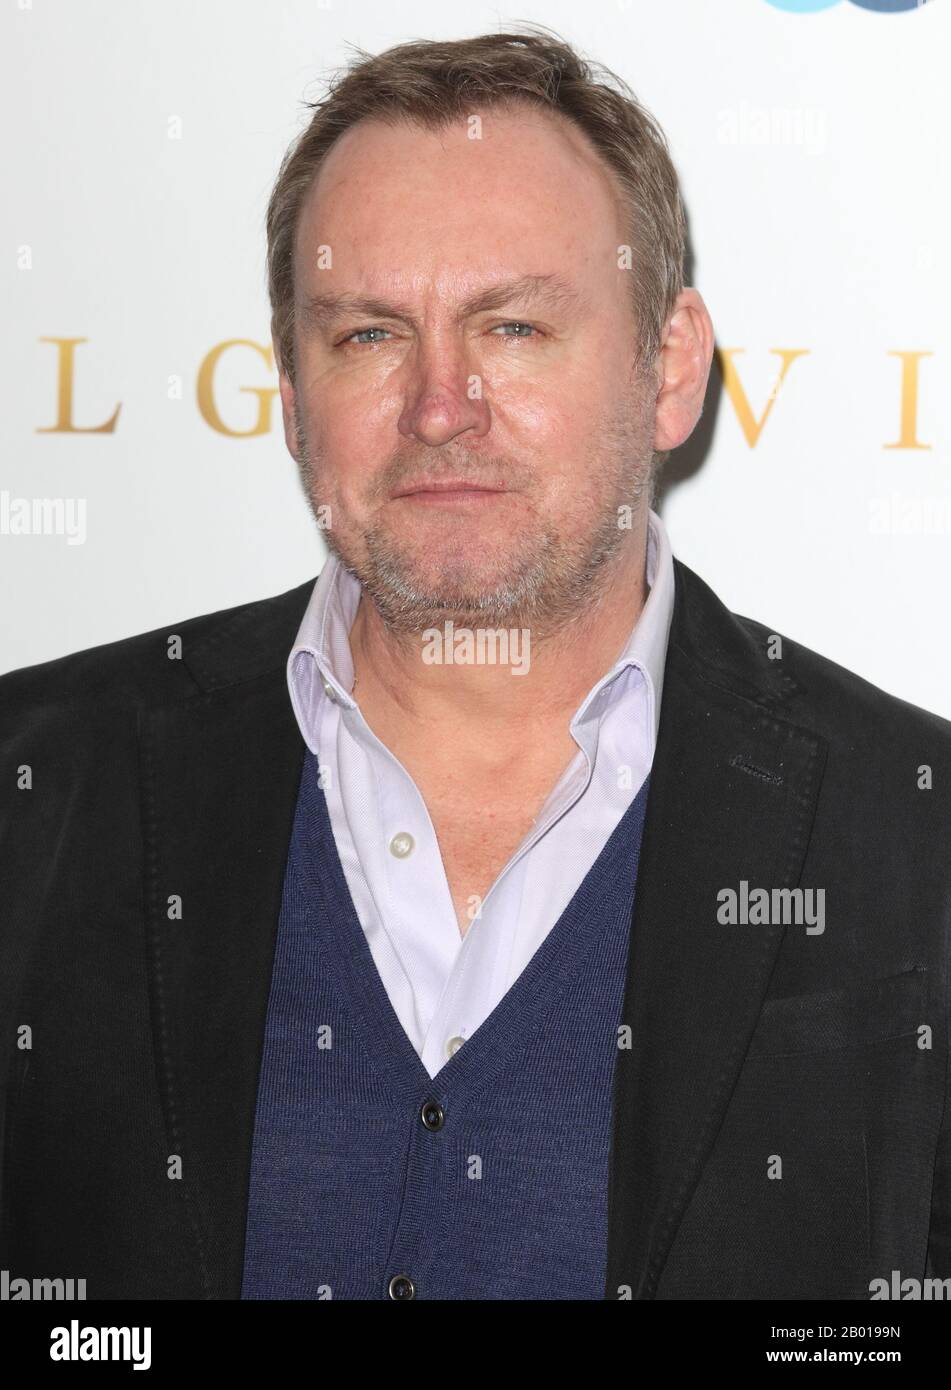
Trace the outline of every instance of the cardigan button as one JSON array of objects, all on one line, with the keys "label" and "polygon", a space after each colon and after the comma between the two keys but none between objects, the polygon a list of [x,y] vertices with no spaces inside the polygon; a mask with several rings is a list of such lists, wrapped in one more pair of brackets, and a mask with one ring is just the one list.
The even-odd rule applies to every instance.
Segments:
[{"label": "cardigan button", "polygon": [[416,1294],[415,1285],[409,1277],[401,1274],[393,1277],[389,1283],[388,1292],[391,1299],[399,1301],[414,1299]]},{"label": "cardigan button", "polygon": [[443,1127],[445,1117],[443,1109],[437,1102],[427,1101],[423,1105],[420,1111],[420,1118],[423,1124],[428,1130],[437,1131]]}]

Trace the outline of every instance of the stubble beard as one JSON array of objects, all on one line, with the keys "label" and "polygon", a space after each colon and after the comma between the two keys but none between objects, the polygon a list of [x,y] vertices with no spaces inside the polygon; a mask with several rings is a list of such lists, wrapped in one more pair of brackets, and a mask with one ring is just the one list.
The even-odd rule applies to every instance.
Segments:
[{"label": "stubble beard", "polygon": [[[450,621],[457,627],[528,629],[536,643],[567,631],[572,625],[592,617],[611,574],[636,530],[641,512],[651,501],[653,411],[647,412],[642,395],[638,392],[592,434],[592,462],[588,479],[598,500],[595,516],[586,508],[578,519],[584,530],[564,534],[540,517],[540,524],[522,530],[522,543],[516,554],[510,551],[490,579],[484,564],[475,566],[446,545],[447,559],[439,580],[422,581],[415,547],[405,545],[384,522],[372,521],[355,546],[337,524],[339,504],[318,448],[312,450],[299,422],[297,426],[298,465],[304,490],[316,518],[330,514],[331,526],[321,528],[329,549],[358,580],[392,637],[405,640]],[[390,495],[381,478],[373,491],[378,499]],[[619,525],[621,515],[630,516],[630,527]],[[500,473],[511,484],[511,468]],[[409,476],[404,462],[399,475]],[[465,518],[455,515],[456,526]]]}]

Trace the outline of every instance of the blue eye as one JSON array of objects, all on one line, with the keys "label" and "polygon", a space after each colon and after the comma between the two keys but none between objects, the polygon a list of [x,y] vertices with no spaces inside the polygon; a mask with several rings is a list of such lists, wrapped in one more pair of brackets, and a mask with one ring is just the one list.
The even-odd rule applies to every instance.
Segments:
[{"label": "blue eye", "polygon": [[[385,330],[377,326],[372,326],[362,330],[355,330],[341,340],[338,346],[343,346],[350,343],[360,346],[372,346],[381,341],[381,337],[370,338],[369,335],[380,335],[391,336],[389,330]],[[511,321],[497,326],[490,331],[499,335],[499,330],[517,330],[513,332],[502,332],[501,336],[519,339],[523,339],[532,336],[540,336],[539,331],[532,325],[519,321]]]},{"label": "blue eye", "polygon": [[[491,331],[496,332],[498,328],[508,329],[506,328],[527,329],[532,333],[537,335],[538,331],[534,326],[518,321],[513,321],[499,325]],[[502,336],[509,336],[518,338],[528,336],[527,334],[517,333],[515,334],[506,334]]]},{"label": "blue eye", "polygon": [[[357,330],[342,340],[343,344],[368,334],[379,334],[388,332],[378,327],[371,327],[363,330]],[[372,345],[372,343],[365,343],[361,345]]]}]

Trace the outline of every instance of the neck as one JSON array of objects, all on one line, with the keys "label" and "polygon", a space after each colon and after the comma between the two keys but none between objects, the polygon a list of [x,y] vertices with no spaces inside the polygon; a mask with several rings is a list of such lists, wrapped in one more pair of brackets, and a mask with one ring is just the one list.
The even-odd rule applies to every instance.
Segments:
[{"label": "neck", "polygon": [[[493,746],[501,751],[524,743],[526,720],[537,730],[547,725],[563,728],[589,690],[619,657],[643,608],[647,596],[646,569],[647,515],[604,576],[596,597],[573,620],[542,641],[532,636],[526,654],[524,642],[513,660],[514,637],[506,665],[473,658],[458,645],[442,643],[442,662],[426,662],[422,635],[408,643],[405,634],[393,635],[386,627],[372,603],[362,596],[349,637],[361,710],[372,727],[399,725],[402,739],[429,738],[440,730],[451,730],[454,746]],[[442,637],[444,624],[435,627]]]}]

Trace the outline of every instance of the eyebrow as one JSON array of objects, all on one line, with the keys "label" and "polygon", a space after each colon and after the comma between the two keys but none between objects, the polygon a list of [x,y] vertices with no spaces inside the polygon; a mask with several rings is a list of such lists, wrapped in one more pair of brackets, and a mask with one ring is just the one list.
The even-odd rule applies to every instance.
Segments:
[{"label": "eyebrow", "polygon": [[[487,287],[473,295],[460,306],[457,315],[458,322],[477,313],[498,309],[513,303],[545,302],[556,308],[568,310],[578,307],[582,300],[579,291],[560,274],[551,273],[546,275],[528,274]],[[342,317],[384,318],[404,322],[413,327],[417,321],[412,309],[403,304],[341,292],[307,296],[300,310],[300,323],[305,331],[326,329]]]}]

